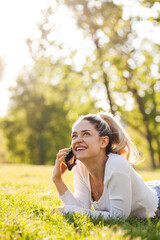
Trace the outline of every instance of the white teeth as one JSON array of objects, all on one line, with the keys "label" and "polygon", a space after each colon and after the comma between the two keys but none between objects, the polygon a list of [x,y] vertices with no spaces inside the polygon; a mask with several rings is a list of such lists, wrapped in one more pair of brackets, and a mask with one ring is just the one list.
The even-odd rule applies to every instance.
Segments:
[{"label": "white teeth", "polygon": [[86,148],[81,147],[77,147],[76,149],[77,151],[80,150],[85,150]]}]

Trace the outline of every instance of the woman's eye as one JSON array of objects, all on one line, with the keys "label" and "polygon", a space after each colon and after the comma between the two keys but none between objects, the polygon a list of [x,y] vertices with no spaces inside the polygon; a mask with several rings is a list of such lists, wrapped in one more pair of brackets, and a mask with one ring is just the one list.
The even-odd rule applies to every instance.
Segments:
[{"label": "woman's eye", "polygon": [[76,135],[72,135],[72,139],[76,137]]},{"label": "woman's eye", "polygon": [[[89,135],[91,134],[87,132],[84,132],[82,136]],[[72,139],[76,139],[74,138],[78,137],[78,135],[74,135],[76,134],[72,135]]]},{"label": "woman's eye", "polygon": [[91,135],[87,132],[85,132],[84,135]]}]

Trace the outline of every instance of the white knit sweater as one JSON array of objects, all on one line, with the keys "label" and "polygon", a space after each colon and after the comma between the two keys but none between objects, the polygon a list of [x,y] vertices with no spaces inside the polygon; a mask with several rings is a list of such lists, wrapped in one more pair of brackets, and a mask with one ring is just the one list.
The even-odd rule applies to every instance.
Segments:
[{"label": "white knit sweater", "polygon": [[[158,197],[156,191],[152,189],[143,181],[142,177],[138,175],[134,169],[127,160],[123,157],[119,155],[110,153],[108,160],[105,166],[104,185],[104,189],[103,193],[101,197],[98,201],[92,201],[91,196],[91,190],[89,177],[89,173],[84,164],[77,160],[77,165],[73,168],[74,174],[74,196],[68,188],[64,195],[59,196],[64,205],[64,213],[72,213],[76,212],[85,213],[94,217],[98,217],[100,215],[106,219],[109,217],[122,217],[125,219],[130,215],[138,217],[143,219],[147,217],[155,217],[155,212],[158,206]],[[91,210],[91,204],[92,204],[95,210]]]}]

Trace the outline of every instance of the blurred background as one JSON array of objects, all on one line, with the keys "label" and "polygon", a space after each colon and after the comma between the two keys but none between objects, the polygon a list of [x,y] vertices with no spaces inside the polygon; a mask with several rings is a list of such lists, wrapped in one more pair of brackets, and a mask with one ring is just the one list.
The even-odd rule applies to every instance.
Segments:
[{"label": "blurred background", "polygon": [[71,139],[70,137],[72,124],[81,114],[96,113],[100,111],[107,111],[112,113],[122,124],[137,147],[140,153],[140,160],[144,160],[138,167],[143,168],[160,168],[160,162],[160,5],[159,1],[147,0],[56,0],[49,1],[44,0],[0,0],[0,30],[1,34],[0,41],[0,163],[54,164],[57,152],[61,148],[70,146]]}]

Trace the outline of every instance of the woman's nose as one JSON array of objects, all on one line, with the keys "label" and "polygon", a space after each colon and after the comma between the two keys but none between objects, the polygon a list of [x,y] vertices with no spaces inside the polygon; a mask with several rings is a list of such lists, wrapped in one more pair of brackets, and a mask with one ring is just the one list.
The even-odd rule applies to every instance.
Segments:
[{"label": "woman's nose", "polygon": [[80,142],[84,141],[83,140],[82,136],[79,135],[76,137],[77,138],[72,141],[75,143]]}]

